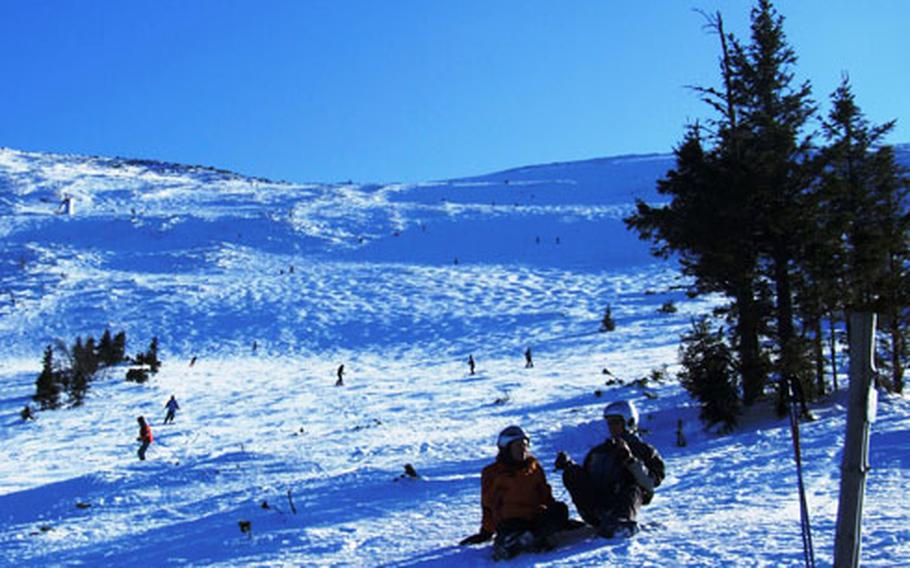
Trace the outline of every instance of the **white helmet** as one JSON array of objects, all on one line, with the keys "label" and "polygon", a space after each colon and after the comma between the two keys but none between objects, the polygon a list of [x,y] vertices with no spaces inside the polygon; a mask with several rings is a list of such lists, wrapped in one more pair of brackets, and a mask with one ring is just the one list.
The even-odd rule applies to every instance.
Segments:
[{"label": "white helmet", "polygon": [[632,401],[627,401],[623,400],[610,403],[604,408],[604,418],[616,416],[621,417],[627,429],[634,430],[638,424],[639,414]]},{"label": "white helmet", "polygon": [[512,425],[502,430],[498,437],[497,442],[498,448],[503,449],[507,448],[511,443],[517,440],[530,440],[523,430],[523,429],[516,425]]}]

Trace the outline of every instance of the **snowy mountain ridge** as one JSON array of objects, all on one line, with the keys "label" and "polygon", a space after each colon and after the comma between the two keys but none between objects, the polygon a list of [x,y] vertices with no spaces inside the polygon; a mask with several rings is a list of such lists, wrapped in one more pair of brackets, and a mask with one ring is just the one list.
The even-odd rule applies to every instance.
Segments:
[{"label": "snowy mountain ridge", "polygon": [[[676,361],[678,338],[694,316],[710,311],[717,299],[686,299],[673,264],[656,261],[621,222],[636,197],[656,200],[655,181],[673,165],[672,156],[633,156],[524,167],[477,177],[409,184],[299,184],[262,180],[215,169],[150,161],[52,155],[0,149],[0,526],[0,564],[7,565],[250,565],[439,566],[491,564],[489,547],[461,548],[453,544],[480,526],[479,471],[493,459],[496,432],[513,422],[526,428],[557,499],[570,500],[551,464],[560,449],[579,459],[605,435],[601,414],[604,403],[625,397],[639,404],[647,440],[664,455],[669,475],[643,514],[644,532],[625,542],[585,537],[552,552],[518,557],[511,564],[565,566],[794,566],[803,564],[790,430],[765,402],[748,411],[737,434],[723,438],[701,429],[696,408],[672,378],[640,387],[632,382]],[[39,412],[37,421],[22,423],[17,412],[30,401],[45,345],[100,333],[125,330],[131,354],[158,336],[164,366],[145,386],[124,382],[124,366],[102,371],[81,407]],[[910,402],[883,394],[873,435],[862,560],[869,566],[910,565],[905,489],[910,479]],[[803,425],[803,455],[818,559],[830,565],[845,415],[843,390],[813,408],[820,419]],[[149,416],[156,436],[146,463],[135,460],[137,415]],[[173,393],[182,405],[174,424],[161,425],[164,403]],[[605,305],[612,306],[616,332],[597,332]],[[420,479],[399,478],[406,462],[417,468]],[[522,351],[531,346],[536,367],[525,370]],[[346,365],[345,387],[333,386],[341,363]],[[897,146],[901,162],[910,165],[910,145]],[[467,355],[477,359],[478,375],[467,374]],[[678,420],[689,445],[675,444]],[[238,522],[250,522],[251,533],[240,533]],[[657,312],[668,301],[678,312]],[[604,384],[615,375],[627,386]]]}]

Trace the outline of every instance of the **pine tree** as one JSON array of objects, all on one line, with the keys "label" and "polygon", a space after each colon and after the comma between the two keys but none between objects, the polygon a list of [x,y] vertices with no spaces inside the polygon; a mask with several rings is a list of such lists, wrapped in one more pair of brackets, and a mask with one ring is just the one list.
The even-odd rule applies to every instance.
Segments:
[{"label": "pine tree", "polygon": [[83,403],[88,390],[90,377],[80,370],[72,370],[67,386],[67,390],[69,397],[69,401],[72,406],[81,406]]},{"label": "pine tree", "polygon": [[162,364],[158,358],[158,341],[157,337],[153,337],[147,352],[147,357],[146,361],[150,368],[151,373],[156,373]]},{"label": "pine tree", "polygon": [[756,221],[758,232],[756,243],[760,257],[766,260],[768,269],[765,275],[773,284],[778,373],[786,380],[794,380],[802,364],[797,355],[803,352],[796,344],[798,339],[794,326],[793,267],[801,259],[802,247],[809,224],[807,194],[814,174],[809,161],[810,140],[802,135],[815,111],[809,82],[794,85],[795,52],[787,43],[783,28],[783,20],[769,0],[759,0],[751,15],[751,43],[746,47],[734,41],[731,59],[740,123],[747,135],[740,140],[740,158],[747,173],[746,181],[749,191],[748,211]]},{"label": "pine tree", "polygon": [[53,348],[49,344],[45,350],[43,358],[42,372],[36,381],[36,392],[32,399],[39,403],[42,409],[50,409],[59,407],[59,396],[61,389],[59,382],[59,378],[54,368]]},{"label": "pine tree", "polygon": [[114,336],[112,344],[112,365],[123,361],[126,359],[126,336],[124,331],[120,331]]},{"label": "pine tree", "polygon": [[838,259],[841,268],[828,275],[834,288],[840,291],[841,309],[879,311],[887,328],[889,350],[887,362],[896,391],[903,388],[903,368],[907,364],[906,311],[904,307],[910,305],[906,267],[910,262],[910,218],[906,204],[910,185],[903,170],[897,165],[892,148],[880,142],[894,127],[894,121],[875,126],[868,123],[856,102],[846,75],[832,97],[832,109],[823,125],[827,144],[819,158],[823,169],[818,195],[825,214],[820,225],[820,234],[827,236],[828,245],[825,254]]},{"label": "pine tree", "polygon": [[720,292],[733,299],[733,304],[727,312],[735,318],[736,341],[743,377],[745,401],[749,405],[762,393],[766,379],[766,371],[760,346],[760,338],[767,307],[761,298],[755,230],[752,217],[748,214],[746,185],[742,181],[741,166],[736,162],[735,125],[734,118],[727,118],[713,149],[704,150],[701,127],[696,124],[689,128],[681,145],[675,151],[677,166],[658,182],[658,192],[673,199],[667,207],[652,207],[640,200],[636,203],[637,213],[626,219],[627,226],[638,231],[640,237],[655,243],[652,252],[657,256],[666,258],[675,253],[685,274],[694,278],[694,286],[689,295]]},{"label": "pine tree", "polygon": [[89,373],[92,364],[90,359],[94,356],[83,343],[81,337],[77,338],[71,349],[72,359],[73,363],[71,368],[63,371],[65,378],[66,376],[65,384],[70,403],[74,406],[81,405],[88,389]]},{"label": "pine tree", "polygon": [[86,341],[83,353],[83,360],[81,364],[85,373],[87,378],[90,380],[97,371],[100,365],[100,362],[97,356],[95,340],[93,336],[89,336]]},{"label": "pine tree", "polygon": [[[761,333],[772,332],[776,341],[777,371],[784,377],[796,376],[794,355],[803,351],[795,348],[794,267],[799,263],[808,226],[807,196],[814,171],[809,160],[810,139],[802,134],[814,112],[809,84],[794,85],[792,68],[797,60],[783,33],[783,19],[768,0],[759,0],[751,15],[751,43],[744,45],[731,35],[725,35],[720,15],[710,21],[721,40],[723,89],[703,88],[696,89],[719,115],[711,122],[713,146],[705,147],[700,125],[691,126],[676,153],[676,168],[658,183],[658,191],[673,198],[667,207],[653,208],[641,202],[626,223],[644,238],[657,242],[656,254],[677,253],[685,273],[695,278],[694,293],[721,292],[734,300],[729,313],[736,316],[736,343],[743,375],[743,401],[750,404],[763,394],[767,378],[763,364]],[[773,298],[774,325],[770,325],[765,298]]]},{"label": "pine tree", "polygon": [[98,359],[103,365],[108,366],[114,365],[118,362],[114,356],[114,343],[109,329],[106,328],[99,341],[96,354]]},{"label": "pine tree", "polygon": [[701,407],[700,417],[709,427],[723,422],[723,430],[728,432],[736,425],[738,416],[741,411],[740,401],[736,385],[736,374],[731,350],[723,339],[723,330],[712,331],[708,319],[704,317],[692,322],[692,330],[681,338],[680,359],[682,370],[677,376],[681,384],[693,398],[699,401]]}]

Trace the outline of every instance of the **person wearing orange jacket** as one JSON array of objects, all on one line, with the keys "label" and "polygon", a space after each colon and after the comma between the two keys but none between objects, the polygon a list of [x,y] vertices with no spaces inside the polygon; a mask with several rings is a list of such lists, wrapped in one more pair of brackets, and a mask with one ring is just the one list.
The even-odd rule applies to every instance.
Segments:
[{"label": "person wearing orange jacket", "polygon": [[153,435],[149,424],[145,420],[143,416],[138,416],[137,421],[139,424],[139,434],[137,441],[141,441],[141,445],[138,451],[138,455],[139,459],[144,461],[146,451],[153,440]]},{"label": "person wearing orange jacket", "polygon": [[568,519],[568,508],[566,504],[555,500],[540,463],[528,450],[529,438],[519,426],[510,426],[501,432],[497,440],[498,452],[496,461],[483,469],[481,478],[482,525],[479,532],[462,540],[459,544],[466,545],[485,543],[495,536],[493,555],[494,560],[510,558],[523,551],[536,551],[552,549],[554,545],[553,535],[566,526]]}]

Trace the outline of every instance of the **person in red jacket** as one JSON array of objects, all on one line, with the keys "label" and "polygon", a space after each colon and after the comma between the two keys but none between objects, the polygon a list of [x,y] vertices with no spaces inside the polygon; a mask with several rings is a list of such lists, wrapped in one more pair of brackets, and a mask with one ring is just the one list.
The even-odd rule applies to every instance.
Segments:
[{"label": "person in red jacket", "polygon": [[568,519],[568,508],[566,504],[555,500],[540,463],[528,450],[529,438],[519,426],[510,426],[502,431],[497,439],[498,453],[496,461],[483,469],[481,479],[482,526],[479,532],[464,539],[460,545],[487,543],[495,534],[493,556],[495,560],[510,558],[524,550],[535,551],[553,549],[553,535],[565,527]]},{"label": "person in red jacket", "polygon": [[149,424],[147,424],[143,416],[139,416],[137,420],[139,424],[139,434],[137,441],[141,441],[141,445],[138,451],[138,456],[140,460],[145,460],[145,455],[146,451],[153,440],[153,435]]}]

